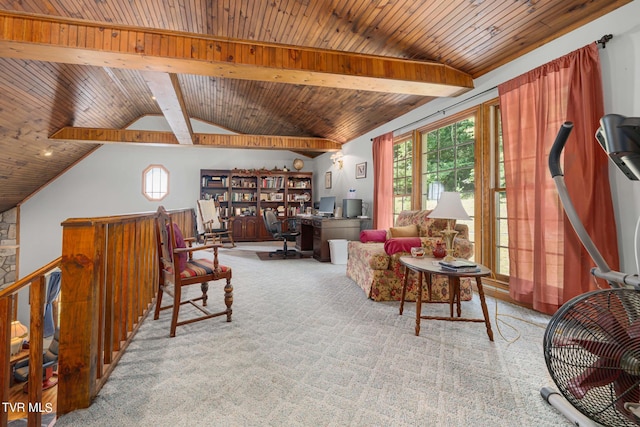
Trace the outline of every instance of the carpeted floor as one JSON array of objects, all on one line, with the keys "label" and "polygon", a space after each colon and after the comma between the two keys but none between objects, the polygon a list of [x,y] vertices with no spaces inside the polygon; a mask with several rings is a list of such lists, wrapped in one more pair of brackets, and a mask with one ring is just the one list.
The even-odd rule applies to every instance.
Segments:
[{"label": "carpeted floor", "polygon": [[[233,268],[234,299],[232,323],[219,318],[178,327],[176,338],[169,338],[168,313],[155,322],[149,316],[91,407],[60,417],[57,426],[205,426],[526,426],[568,426],[572,424],[540,398],[540,387],[552,384],[546,371],[542,349],[542,338],[548,317],[488,298],[496,342],[489,342],[483,323],[422,321],[421,337],[414,336],[415,304],[406,303],[404,316],[399,316],[397,302],[379,303],[367,299],[361,289],[345,276],[345,266],[318,262],[313,259],[269,263],[261,262],[254,252],[268,248],[242,244],[237,248],[220,250],[220,262]],[[471,302],[463,302],[463,315],[482,316],[476,294]],[[222,305],[222,286],[211,285],[209,303]],[[447,313],[447,304],[429,304],[422,312]]]}]

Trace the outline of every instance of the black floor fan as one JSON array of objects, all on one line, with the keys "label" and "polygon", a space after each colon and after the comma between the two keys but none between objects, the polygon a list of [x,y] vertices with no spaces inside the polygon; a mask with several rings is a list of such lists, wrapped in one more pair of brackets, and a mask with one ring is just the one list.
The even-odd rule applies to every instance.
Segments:
[{"label": "black floor fan", "polygon": [[[611,288],[582,294],[565,303],[552,317],[546,329],[544,339],[544,356],[549,373],[558,388],[560,393],[546,387],[541,390],[542,396],[576,425],[640,426],[640,279],[637,274],[627,274],[611,270],[606,263],[579,219],[567,192],[560,164],[560,155],[572,129],[572,123],[566,122],[560,129],[549,156],[549,167],[566,214],[581,241],[597,266],[590,271],[595,276],[606,280]],[[629,118],[611,113],[603,117],[596,138],[604,150],[630,180],[640,179],[640,118]],[[636,226],[636,245],[638,241],[638,226]]]}]

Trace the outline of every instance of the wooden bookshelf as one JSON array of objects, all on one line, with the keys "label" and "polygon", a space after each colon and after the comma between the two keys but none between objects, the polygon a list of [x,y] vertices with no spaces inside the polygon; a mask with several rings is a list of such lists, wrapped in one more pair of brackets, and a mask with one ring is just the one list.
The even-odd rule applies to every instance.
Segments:
[{"label": "wooden bookshelf", "polygon": [[265,229],[262,218],[263,209],[273,209],[280,220],[295,216],[307,207],[311,207],[313,202],[312,185],[312,172],[296,172],[279,170],[201,169],[200,174],[200,198],[215,198],[220,201],[223,218],[234,217],[233,226],[234,241],[253,241],[272,240],[272,236]]}]

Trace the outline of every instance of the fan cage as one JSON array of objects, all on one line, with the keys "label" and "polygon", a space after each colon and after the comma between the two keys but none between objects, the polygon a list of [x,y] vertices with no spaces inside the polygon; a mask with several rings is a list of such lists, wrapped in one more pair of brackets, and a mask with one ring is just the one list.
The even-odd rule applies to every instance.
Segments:
[{"label": "fan cage", "polygon": [[624,402],[640,403],[640,291],[624,288],[593,291],[574,298],[562,306],[550,320],[544,335],[544,354],[548,370],[562,395],[578,410],[589,418],[606,426],[640,426],[640,419],[624,409]]}]

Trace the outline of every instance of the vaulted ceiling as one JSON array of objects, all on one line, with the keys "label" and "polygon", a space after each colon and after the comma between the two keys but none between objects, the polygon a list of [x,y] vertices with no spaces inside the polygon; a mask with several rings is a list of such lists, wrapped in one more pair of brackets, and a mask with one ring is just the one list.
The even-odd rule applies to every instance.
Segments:
[{"label": "vaulted ceiling", "polygon": [[[551,40],[625,4],[632,0],[422,0],[253,0],[208,1],[204,0],[0,0],[0,213],[18,204],[26,197],[104,142],[194,144],[218,147],[288,149],[310,157],[339,148],[343,144],[440,96],[455,96],[472,88],[474,79]],[[145,115],[164,115],[173,132],[133,132],[124,130],[130,123]],[[199,119],[236,132],[238,137],[194,134],[188,118]]]}]

